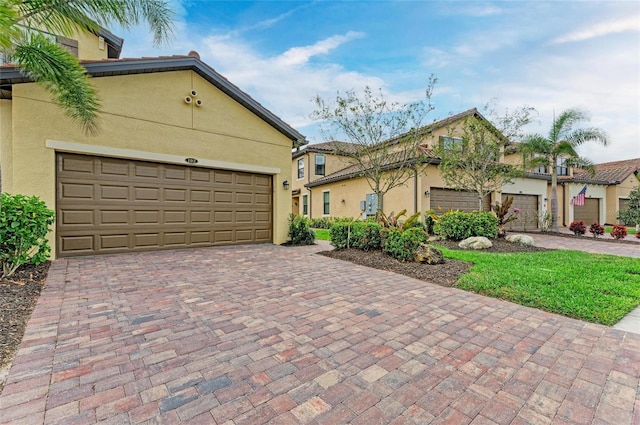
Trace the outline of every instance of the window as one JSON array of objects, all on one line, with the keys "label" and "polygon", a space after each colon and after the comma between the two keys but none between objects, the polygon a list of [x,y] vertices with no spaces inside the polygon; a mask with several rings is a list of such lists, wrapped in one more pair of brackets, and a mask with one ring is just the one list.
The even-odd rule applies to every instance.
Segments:
[{"label": "window", "polygon": [[[546,166],[542,165],[539,165],[533,168],[533,173],[544,174],[546,174],[547,173]],[[540,158],[543,156],[539,154],[534,154],[534,158]]]},{"label": "window", "polygon": [[298,171],[297,178],[300,179],[304,177],[304,158],[300,158],[297,163]]},{"label": "window", "polygon": [[330,213],[330,192],[328,191],[324,191],[323,194],[323,214],[325,215],[329,215]]},{"label": "window", "polygon": [[566,164],[566,160],[563,158],[557,158],[557,175],[560,176],[567,176],[569,175],[568,170],[568,168]]},{"label": "window", "polygon": [[325,174],[325,156],[321,154],[316,154],[315,157],[315,175],[320,176],[324,176]]},{"label": "window", "polygon": [[302,198],[302,214],[304,215],[308,215],[308,195],[304,194]]},{"label": "window", "polygon": [[442,145],[443,149],[448,149],[446,150],[455,149],[462,149],[463,145],[463,139],[458,137],[442,136],[440,136],[440,141]]}]

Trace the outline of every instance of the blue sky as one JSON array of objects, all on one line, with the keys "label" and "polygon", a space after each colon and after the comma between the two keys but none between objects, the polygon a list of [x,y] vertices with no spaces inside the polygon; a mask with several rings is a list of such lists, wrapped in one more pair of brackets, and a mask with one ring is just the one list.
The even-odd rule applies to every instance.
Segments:
[{"label": "blue sky", "polygon": [[177,14],[175,36],[169,44],[154,49],[145,30],[138,27],[129,32],[113,28],[114,32],[125,38],[123,58],[199,52],[201,59],[305,135],[311,143],[324,141],[316,124],[308,117],[315,107],[311,101],[317,94],[326,99],[333,99],[337,91],[360,90],[366,85],[381,89],[389,99],[401,102],[416,100],[423,95],[429,75],[436,75],[438,83],[432,100],[436,109],[427,117],[430,122],[473,107],[480,109],[492,98],[500,111],[524,105],[534,106],[538,112],[538,121],[526,128],[528,132],[547,133],[553,114],[571,107],[582,108],[591,114],[589,125],[603,128],[610,136],[610,146],[584,145],[579,152],[596,163],[640,157],[640,1],[527,1],[501,2],[433,1],[245,1],[172,0]]}]

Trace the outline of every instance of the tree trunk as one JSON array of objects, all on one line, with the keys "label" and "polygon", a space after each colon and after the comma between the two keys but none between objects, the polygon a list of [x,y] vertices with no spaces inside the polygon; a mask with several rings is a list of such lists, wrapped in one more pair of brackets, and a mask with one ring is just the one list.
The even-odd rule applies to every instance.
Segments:
[{"label": "tree trunk", "polygon": [[551,198],[550,202],[551,206],[551,214],[552,218],[551,231],[558,232],[558,208],[557,185],[557,172],[555,166],[553,167],[552,176]]},{"label": "tree trunk", "polygon": [[381,218],[381,217],[384,213],[383,208],[383,200],[384,194],[381,190],[376,190],[375,192],[377,196],[377,203],[376,218],[376,222],[380,222]]}]

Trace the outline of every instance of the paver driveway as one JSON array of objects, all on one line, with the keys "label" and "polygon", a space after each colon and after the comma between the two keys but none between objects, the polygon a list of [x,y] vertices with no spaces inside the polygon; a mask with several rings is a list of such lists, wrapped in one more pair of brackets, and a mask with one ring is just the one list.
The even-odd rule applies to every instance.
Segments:
[{"label": "paver driveway", "polygon": [[518,424],[640,424],[640,336],[574,320],[469,293],[314,255],[319,247],[290,248],[262,245],[78,258],[54,262],[45,289],[34,312],[0,400],[1,423],[36,424],[140,423],[271,424],[425,424],[429,423]]}]

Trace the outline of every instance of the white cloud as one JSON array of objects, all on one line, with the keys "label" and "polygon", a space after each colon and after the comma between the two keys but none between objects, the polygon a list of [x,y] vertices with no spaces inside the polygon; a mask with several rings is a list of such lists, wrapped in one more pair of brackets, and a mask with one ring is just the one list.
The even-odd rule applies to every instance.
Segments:
[{"label": "white cloud", "polygon": [[317,55],[326,54],[335,49],[341,45],[358,38],[362,38],[366,35],[360,32],[350,31],[346,34],[342,35],[337,35],[327,38],[309,46],[291,48],[282,54],[278,61],[285,65],[296,65],[308,62],[310,58]]},{"label": "white cloud", "polygon": [[573,42],[582,41],[607,35],[629,31],[640,31],[640,16],[630,16],[630,17],[604,22],[598,23],[587,28],[576,31],[566,34],[560,36],[551,41],[552,44],[568,43]]}]

